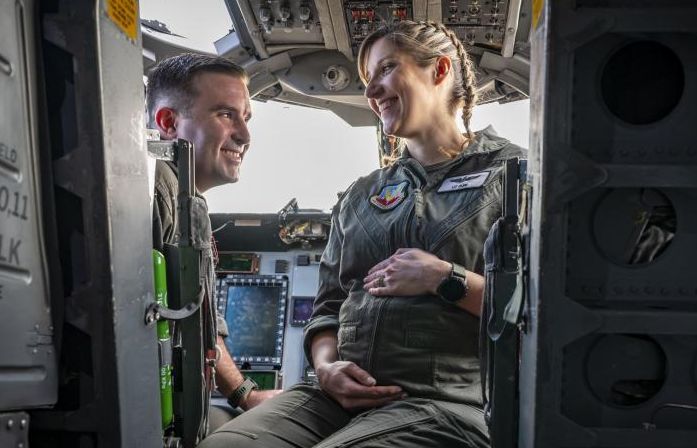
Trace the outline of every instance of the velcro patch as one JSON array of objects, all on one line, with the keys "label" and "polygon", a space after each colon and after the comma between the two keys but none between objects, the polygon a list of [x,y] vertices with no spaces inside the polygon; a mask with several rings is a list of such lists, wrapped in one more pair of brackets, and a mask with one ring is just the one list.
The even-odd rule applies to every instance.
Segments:
[{"label": "velcro patch", "polygon": [[456,191],[465,189],[469,189],[481,187],[486,181],[490,175],[490,171],[481,171],[481,172],[469,174],[448,178],[444,180],[438,190],[438,193]]},{"label": "velcro patch", "polygon": [[409,184],[408,181],[403,181],[397,184],[389,185],[382,188],[379,194],[370,197],[370,203],[381,210],[391,210],[404,200],[407,194],[406,188]]}]

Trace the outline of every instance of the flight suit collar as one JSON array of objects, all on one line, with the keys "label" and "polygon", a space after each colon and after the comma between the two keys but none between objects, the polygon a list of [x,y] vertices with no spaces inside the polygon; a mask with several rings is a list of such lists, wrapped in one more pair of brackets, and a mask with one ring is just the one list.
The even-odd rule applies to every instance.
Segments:
[{"label": "flight suit collar", "polygon": [[475,132],[475,137],[472,143],[463,151],[454,158],[449,160],[425,167],[409,154],[408,147],[405,147],[397,163],[420,178],[423,183],[432,186],[439,184],[447,175],[454,166],[461,164],[464,159],[472,157],[474,155],[498,150],[509,144],[509,140],[499,137],[493,127],[489,125],[485,129]]}]

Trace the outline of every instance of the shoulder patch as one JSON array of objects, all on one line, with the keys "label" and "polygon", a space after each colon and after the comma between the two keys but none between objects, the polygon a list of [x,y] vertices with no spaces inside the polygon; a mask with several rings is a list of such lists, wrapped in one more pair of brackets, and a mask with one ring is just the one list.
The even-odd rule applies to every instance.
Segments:
[{"label": "shoulder patch", "polygon": [[486,181],[490,175],[490,171],[483,171],[444,179],[437,191],[439,193],[469,189],[481,187]]},{"label": "shoulder patch", "polygon": [[383,187],[379,194],[374,195],[370,197],[370,203],[378,208],[382,210],[391,210],[403,201],[407,194],[406,186],[410,183],[406,180],[397,184],[387,185]]}]

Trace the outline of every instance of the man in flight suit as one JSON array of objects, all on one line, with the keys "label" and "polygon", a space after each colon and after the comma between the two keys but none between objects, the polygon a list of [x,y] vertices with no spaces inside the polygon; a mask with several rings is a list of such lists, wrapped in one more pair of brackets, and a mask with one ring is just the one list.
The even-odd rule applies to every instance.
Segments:
[{"label": "man in flight suit", "polygon": [[[193,203],[194,225],[192,230],[195,247],[202,251],[200,270],[204,286],[204,304],[201,311],[209,313],[209,320],[217,330],[211,333],[221,354],[215,368],[217,389],[225,396],[231,398],[231,403],[246,410],[281,392],[274,390],[264,391],[254,390],[251,383],[245,380],[226,349],[223,339],[227,334],[226,322],[215,314],[214,291],[215,279],[214,275],[212,237],[206,202],[202,195],[211,188],[238,181],[241,164],[251,141],[247,124],[251,116],[250,99],[247,87],[247,76],[242,68],[223,58],[193,54],[183,54],[161,61],[149,74],[146,99],[150,127],[157,129],[164,140],[184,139],[192,143],[195,151],[195,176],[196,196]],[[177,204],[178,181],[176,164],[159,160],[156,167],[155,196],[153,215],[153,236],[155,249],[162,251],[164,244],[176,244],[178,239]],[[219,409],[212,408],[209,432],[227,420]]]}]

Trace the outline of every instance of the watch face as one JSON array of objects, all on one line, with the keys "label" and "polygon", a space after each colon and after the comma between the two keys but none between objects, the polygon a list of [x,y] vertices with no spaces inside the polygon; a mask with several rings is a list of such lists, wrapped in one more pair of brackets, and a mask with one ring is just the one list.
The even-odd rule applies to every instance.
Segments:
[{"label": "watch face", "polygon": [[439,295],[446,301],[450,303],[456,302],[464,296],[465,292],[465,285],[463,280],[456,277],[451,277],[444,280],[440,285],[438,290]]}]

